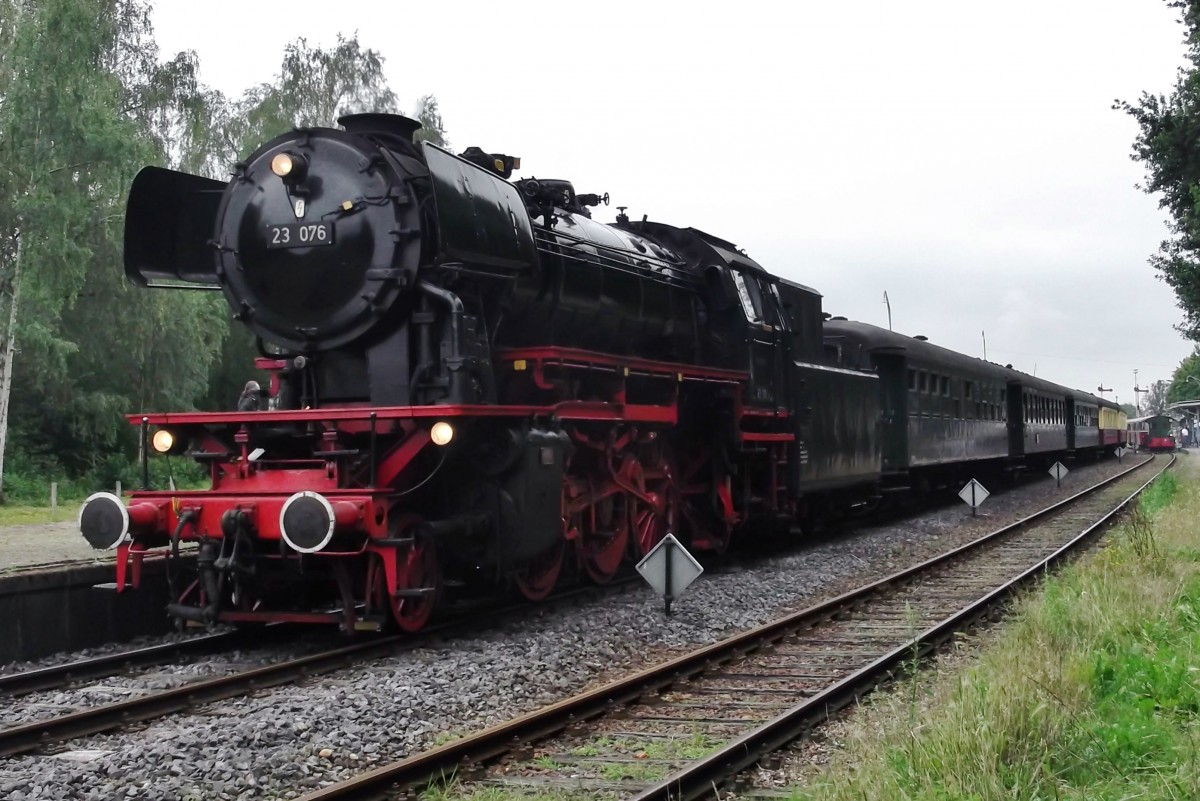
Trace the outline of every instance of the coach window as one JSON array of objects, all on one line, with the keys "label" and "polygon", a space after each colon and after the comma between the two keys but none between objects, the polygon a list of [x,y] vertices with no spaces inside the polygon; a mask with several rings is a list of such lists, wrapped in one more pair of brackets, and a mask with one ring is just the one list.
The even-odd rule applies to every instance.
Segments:
[{"label": "coach window", "polygon": [[908,382],[909,390],[914,392],[917,391],[917,375],[916,371],[912,369],[908,369]]}]

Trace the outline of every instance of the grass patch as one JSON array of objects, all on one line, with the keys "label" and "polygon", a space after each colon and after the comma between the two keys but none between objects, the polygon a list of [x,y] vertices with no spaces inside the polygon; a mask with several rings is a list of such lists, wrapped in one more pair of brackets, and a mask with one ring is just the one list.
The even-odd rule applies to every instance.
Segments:
[{"label": "grass patch", "polygon": [[583,792],[576,794],[560,790],[550,791],[539,791],[534,789],[515,787],[510,788],[493,786],[473,788],[469,795],[463,795],[461,787],[456,782],[443,786],[431,787],[421,794],[422,801],[457,801],[468,798],[472,801],[567,801],[574,798],[595,800]]},{"label": "grass patch", "polygon": [[84,498],[61,500],[55,512],[49,505],[41,506],[14,506],[4,505],[0,506],[0,526],[27,525],[36,525],[57,522],[72,521],[77,515]]},{"label": "grass patch", "polygon": [[1061,799],[1065,801],[1133,799],[1191,799],[1200,797],[1200,593],[1199,466],[1185,475],[1167,474],[1155,481],[1108,548],[1047,581],[1042,593],[1025,598],[1009,624],[967,669],[923,675],[874,702],[857,716],[842,756],[826,771],[812,774],[792,793],[794,798],[845,801],[878,798],[944,801],[951,799]]},{"label": "grass patch", "polygon": [[1181,485],[1179,474],[1174,471],[1169,471],[1157,477],[1139,498],[1139,506],[1146,514],[1154,515],[1170,504],[1179,493]]}]

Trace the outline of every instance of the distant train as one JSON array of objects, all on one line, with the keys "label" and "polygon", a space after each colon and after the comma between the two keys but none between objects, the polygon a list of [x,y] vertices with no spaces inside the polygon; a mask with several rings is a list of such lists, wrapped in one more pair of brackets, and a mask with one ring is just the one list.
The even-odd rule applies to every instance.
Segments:
[{"label": "distant train", "polygon": [[1131,444],[1136,444],[1137,448],[1159,452],[1165,452],[1174,451],[1177,446],[1174,421],[1168,415],[1151,415],[1127,420],[1128,439]]},{"label": "distant train", "polygon": [[579,194],[567,180],[509,179],[520,160],[471,148],[459,155],[412,138],[418,124],[394,115],[343,117],[344,130],[317,128],[288,132],[249,154],[226,183],[148,166],[134,180],[125,221],[125,273],[139,286],[201,286],[224,292],[233,316],[259,335],[270,380],[264,411],[154,413],[129,417],[141,429],[142,451],[185,456],[206,466],[211,486],[194,492],[150,487],[146,462],[143,487],[122,498],[98,492],[80,510],[80,532],[96,549],[117,549],[117,588],[138,584],[142,559],[194,543],[196,558],[174,582],[171,615],[200,624],[288,621],[361,629],[393,624],[411,632],[423,627],[448,594],[516,590],[531,600],[545,598],[564,577],[603,583],[672,532],[690,547],[715,552],[769,530],[802,534],[826,521],[869,510],[898,495],[952,485],[981,471],[1040,469],[1059,459],[1096,458],[1125,440],[1125,416],[1109,401],[864,323],[825,318],[819,292],[772,274],[731,243],[702,231],[618,215],[613,225],[594,222],[589,211],[608,195]]}]

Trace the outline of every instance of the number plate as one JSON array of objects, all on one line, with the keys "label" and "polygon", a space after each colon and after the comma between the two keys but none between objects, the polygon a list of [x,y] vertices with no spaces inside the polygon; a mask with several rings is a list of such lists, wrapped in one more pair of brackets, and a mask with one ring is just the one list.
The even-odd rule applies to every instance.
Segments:
[{"label": "number plate", "polygon": [[330,223],[295,223],[273,224],[267,226],[267,249],[292,248],[331,245],[334,241],[334,226]]}]

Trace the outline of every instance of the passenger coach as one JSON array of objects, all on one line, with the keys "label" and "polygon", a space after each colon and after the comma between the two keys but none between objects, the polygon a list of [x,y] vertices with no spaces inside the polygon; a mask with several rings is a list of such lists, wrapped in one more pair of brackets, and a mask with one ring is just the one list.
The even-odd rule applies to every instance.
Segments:
[{"label": "passenger coach", "polygon": [[1114,432],[1101,430],[1101,412],[1109,425],[1124,419],[1116,405],[1104,399],[929,343],[925,337],[909,337],[863,323],[833,317],[824,324],[825,345],[829,356],[848,368],[877,370],[882,383],[882,460],[884,481],[896,485],[938,486],[965,474],[963,464],[995,460],[1011,467],[1045,468],[1063,456],[1099,455],[1119,439]]}]

